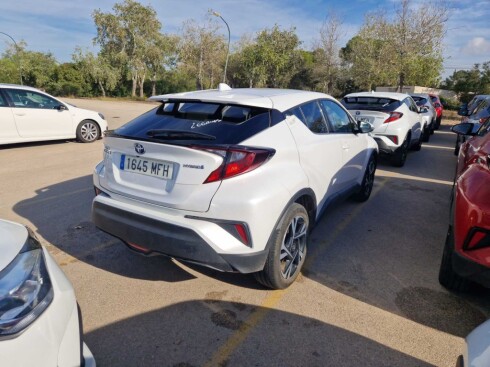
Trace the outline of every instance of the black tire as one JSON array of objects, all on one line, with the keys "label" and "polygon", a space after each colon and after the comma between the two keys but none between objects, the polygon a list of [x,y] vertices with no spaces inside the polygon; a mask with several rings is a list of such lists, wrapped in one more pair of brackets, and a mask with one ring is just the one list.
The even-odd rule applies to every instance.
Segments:
[{"label": "black tire", "polygon": [[309,218],[306,209],[301,205],[297,203],[293,203],[285,212],[271,237],[269,245],[269,252],[263,271],[254,274],[258,282],[269,288],[276,289],[282,289],[286,288],[292,284],[298,276],[304,263],[306,257],[309,223]]},{"label": "black tire", "polygon": [[95,121],[91,120],[83,120],[78,126],[76,132],[76,136],[77,140],[83,143],[90,143],[95,141],[99,139],[101,135],[100,129],[98,125]]},{"label": "black tire", "polygon": [[423,138],[422,134],[421,134],[417,142],[413,145],[411,149],[414,151],[420,151],[422,147],[422,142]]},{"label": "black tire", "polygon": [[449,227],[443,252],[439,273],[439,281],[441,285],[448,289],[456,291],[467,291],[471,285],[471,281],[460,276],[453,270],[452,263],[452,257],[454,249],[454,238],[451,226]]},{"label": "black tire", "polygon": [[438,130],[441,124],[442,116],[436,118],[435,130]]},{"label": "black tire", "polygon": [[407,156],[410,142],[408,136],[407,136],[402,144],[394,153],[391,159],[392,166],[393,165],[397,167],[403,167],[405,163]]},{"label": "black tire", "polygon": [[422,141],[425,142],[429,142],[431,133],[432,133],[432,128],[431,130],[430,126],[426,126],[424,130],[423,129],[422,137]]},{"label": "black tire", "polygon": [[353,200],[360,202],[364,202],[368,200],[371,194],[374,183],[375,174],[377,163],[376,155],[374,153],[369,159],[364,175],[362,183],[359,192],[353,195]]}]

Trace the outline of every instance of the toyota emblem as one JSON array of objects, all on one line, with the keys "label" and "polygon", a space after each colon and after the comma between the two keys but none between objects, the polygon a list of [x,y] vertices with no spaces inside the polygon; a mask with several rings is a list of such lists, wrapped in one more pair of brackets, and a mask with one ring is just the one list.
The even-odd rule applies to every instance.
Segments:
[{"label": "toyota emblem", "polygon": [[145,153],[145,149],[142,144],[137,143],[134,145],[135,151],[139,154],[143,154]]}]

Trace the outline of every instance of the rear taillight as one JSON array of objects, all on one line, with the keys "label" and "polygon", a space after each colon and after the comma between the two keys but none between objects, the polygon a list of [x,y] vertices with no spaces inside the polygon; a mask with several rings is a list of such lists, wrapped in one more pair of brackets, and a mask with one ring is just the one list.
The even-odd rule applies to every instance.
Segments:
[{"label": "rear taillight", "polygon": [[383,123],[389,123],[395,121],[399,119],[403,116],[403,113],[397,112],[391,112],[389,116]]},{"label": "rear taillight", "polygon": [[218,181],[242,174],[253,170],[266,162],[274,155],[275,151],[271,149],[250,148],[244,147],[231,147],[227,149],[223,149],[203,147],[194,147],[192,148],[208,151],[219,155],[223,157],[223,163],[207,177],[204,183],[209,183]]}]

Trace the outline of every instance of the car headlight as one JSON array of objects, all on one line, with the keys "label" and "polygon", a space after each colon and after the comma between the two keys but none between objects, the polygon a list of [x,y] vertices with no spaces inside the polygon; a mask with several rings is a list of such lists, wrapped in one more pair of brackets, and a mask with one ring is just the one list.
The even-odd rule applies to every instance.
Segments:
[{"label": "car headlight", "polygon": [[105,118],[103,114],[99,112],[98,114],[104,121],[105,119]]},{"label": "car headlight", "polygon": [[42,247],[29,229],[29,235],[24,246],[20,252],[10,264],[0,272],[0,339],[12,337],[26,328],[45,311],[53,299],[54,293],[47,270]]}]

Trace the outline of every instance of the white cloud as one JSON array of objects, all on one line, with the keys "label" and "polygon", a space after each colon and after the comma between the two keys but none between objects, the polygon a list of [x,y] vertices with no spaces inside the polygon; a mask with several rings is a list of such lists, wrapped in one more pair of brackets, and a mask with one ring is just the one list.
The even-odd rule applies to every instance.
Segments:
[{"label": "white cloud", "polygon": [[470,55],[483,55],[487,54],[490,58],[490,41],[487,40],[483,37],[474,37],[466,43],[466,44],[461,50],[461,51]]}]

